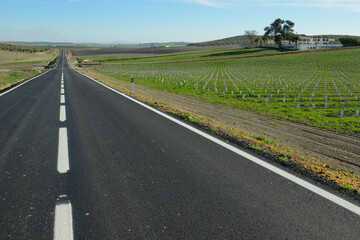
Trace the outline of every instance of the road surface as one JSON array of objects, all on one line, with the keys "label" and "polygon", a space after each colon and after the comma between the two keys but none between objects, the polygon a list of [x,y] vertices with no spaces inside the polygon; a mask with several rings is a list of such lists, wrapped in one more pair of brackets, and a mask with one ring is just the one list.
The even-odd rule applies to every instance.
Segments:
[{"label": "road surface", "polygon": [[62,52],[56,68],[0,96],[0,239],[360,239],[360,217],[359,204],[309,179],[304,178],[278,166],[273,167],[266,159],[250,156],[244,151],[189,127],[183,126],[115,92],[82,75],[69,67]]}]

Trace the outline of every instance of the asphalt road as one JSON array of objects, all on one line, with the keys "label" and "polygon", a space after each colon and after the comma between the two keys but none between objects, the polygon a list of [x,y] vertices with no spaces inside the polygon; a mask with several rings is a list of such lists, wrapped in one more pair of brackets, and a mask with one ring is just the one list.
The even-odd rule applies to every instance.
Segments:
[{"label": "asphalt road", "polygon": [[[309,179],[303,179],[311,185],[315,185],[328,192],[330,197],[315,189],[311,191],[291,180],[266,168],[213,141],[158,114],[85,77],[68,66],[62,54],[56,68],[1,96],[0,105],[0,239],[246,239],[360,239],[360,228],[359,203],[353,202],[346,208],[341,204],[353,201]],[[343,202],[339,204],[334,203],[331,196],[341,196]]]}]

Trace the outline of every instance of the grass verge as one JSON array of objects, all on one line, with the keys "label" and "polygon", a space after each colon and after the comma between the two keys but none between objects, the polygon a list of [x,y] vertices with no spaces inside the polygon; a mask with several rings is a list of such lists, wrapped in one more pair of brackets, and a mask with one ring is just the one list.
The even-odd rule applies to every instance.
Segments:
[{"label": "grass verge", "polygon": [[6,91],[6,90],[19,83],[26,80],[31,78],[37,75],[39,73],[36,71],[29,71],[27,72],[0,72],[0,92]]}]

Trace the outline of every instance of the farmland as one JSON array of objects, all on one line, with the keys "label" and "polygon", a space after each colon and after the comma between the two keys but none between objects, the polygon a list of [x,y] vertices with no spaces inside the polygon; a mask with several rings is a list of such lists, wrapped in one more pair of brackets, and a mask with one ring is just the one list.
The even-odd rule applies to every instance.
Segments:
[{"label": "farmland", "polygon": [[75,56],[134,56],[147,56],[169,54],[198,51],[211,50],[222,48],[229,48],[235,46],[208,46],[204,47],[194,46],[185,46],[183,47],[161,47],[157,48],[149,47],[118,47],[90,48],[86,47],[80,48],[75,48],[71,49],[72,55]]},{"label": "farmland", "polygon": [[205,61],[219,59],[227,58],[257,56],[273,54],[281,54],[281,51],[276,49],[260,48],[255,48],[253,49],[232,49],[226,50],[222,49],[201,51],[195,51],[188,53],[177,53],[162,55],[143,57],[133,57],[135,58],[128,57],[120,58],[117,56],[96,56],[84,57],[84,59],[91,59],[93,62],[97,60],[103,60],[107,63],[111,64],[118,63],[164,63],[168,62],[191,61]]},{"label": "farmland", "polygon": [[0,92],[7,88],[23,80],[34,76],[39,74],[39,68],[42,69],[52,60],[55,59],[59,51],[55,49],[47,50],[44,48],[30,47],[26,47],[18,46],[18,50],[21,49],[23,50],[18,52],[11,50],[16,48],[11,45],[5,45],[6,47],[10,46],[8,50],[0,50]]},{"label": "farmland", "polygon": [[[207,101],[226,104],[237,108],[255,111],[273,117],[298,122],[344,133],[360,134],[360,119],[359,115],[360,101],[360,49],[346,49],[344,50],[319,52],[315,51],[302,54],[265,57],[229,59],[200,62],[187,62],[152,64],[141,64],[141,60],[136,64],[111,64],[98,66],[97,71],[114,76],[121,80],[128,81],[130,75],[134,74],[137,84],[142,84],[148,87],[194,96]],[[170,55],[168,60],[172,60]]]}]

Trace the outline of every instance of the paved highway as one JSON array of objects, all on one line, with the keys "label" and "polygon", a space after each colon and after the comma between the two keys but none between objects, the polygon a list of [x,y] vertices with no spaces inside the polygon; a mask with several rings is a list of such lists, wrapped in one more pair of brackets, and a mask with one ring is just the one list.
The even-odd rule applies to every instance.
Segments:
[{"label": "paved highway", "polygon": [[0,239],[360,239],[360,210],[358,202],[354,202],[311,180],[297,175],[249,154],[216,138],[209,136],[178,121],[162,115],[82,75],[69,67],[62,53],[56,68],[0,96]]}]

